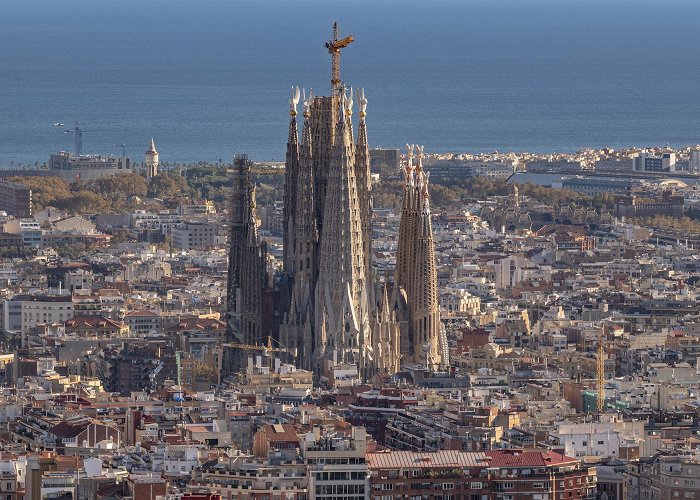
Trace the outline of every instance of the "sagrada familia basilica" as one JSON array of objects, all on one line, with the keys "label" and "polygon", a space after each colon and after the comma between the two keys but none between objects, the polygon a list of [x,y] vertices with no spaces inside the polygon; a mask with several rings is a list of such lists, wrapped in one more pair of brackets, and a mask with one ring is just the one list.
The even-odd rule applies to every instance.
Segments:
[{"label": "sagrada familia basilica", "polygon": [[[241,157],[235,160],[228,298],[229,318],[229,341],[225,364],[229,372],[242,367],[247,356],[240,346],[265,344],[269,336],[285,348],[298,368],[313,370],[316,380],[325,382],[344,373],[364,380],[396,374],[406,365],[418,365],[435,370],[448,365],[446,337],[440,319],[435,261],[427,176],[422,167],[423,147],[407,146],[407,159],[403,167],[404,187],[394,276],[378,276],[372,269],[372,188],[366,119],[368,103],[363,90],[349,93],[339,78],[339,51],[353,41],[352,36],[339,40],[336,25],[333,39],[325,44],[333,58],[332,95],[322,98],[293,87],[290,100],[290,119],[285,168],[283,266],[274,278],[267,279],[265,248],[257,233],[254,187],[250,177],[250,161]],[[303,121],[300,141],[297,118],[301,101]],[[353,124],[354,104],[358,103],[356,132]]]}]

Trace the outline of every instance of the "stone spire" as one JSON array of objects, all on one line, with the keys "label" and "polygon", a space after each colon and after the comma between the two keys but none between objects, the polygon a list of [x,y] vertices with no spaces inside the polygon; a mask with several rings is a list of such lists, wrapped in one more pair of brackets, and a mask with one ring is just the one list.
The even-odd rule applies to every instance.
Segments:
[{"label": "stone spire", "polygon": [[400,332],[393,309],[390,305],[387,280],[382,287],[382,297],[377,309],[377,322],[374,332],[375,337],[374,352],[377,367],[377,373],[385,375],[391,375],[397,373],[400,369],[401,356],[400,349]]},{"label": "stone spire", "polygon": [[281,330],[281,342],[288,347],[295,347],[298,355],[297,359],[299,366],[305,369],[311,369],[311,362],[313,346],[313,326],[314,320],[313,311],[314,295],[318,265],[318,243],[319,239],[314,202],[314,187],[311,123],[311,111],[312,93],[307,99],[304,91],[304,122],[302,130],[302,141],[299,151],[299,165],[296,183],[297,193],[296,198],[294,248],[290,253],[290,259],[294,260],[295,275],[292,296],[296,309],[295,315],[290,311],[287,323]]},{"label": "stone spire", "polygon": [[[255,189],[250,177],[251,162],[244,156],[238,156],[234,159],[233,190],[231,212],[231,226],[228,271],[227,302],[228,315],[227,328],[227,340],[232,343],[257,344],[262,341],[262,293],[266,285],[266,245],[260,242],[257,229],[258,221],[255,212]],[[229,372],[241,368],[246,355],[232,347],[225,351],[225,370]]]},{"label": "stone spire", "polygon": [[[363,249],[365,257],[366,281],[369,290],[374,289],[371,285],[373,281],[371,264],[372,250],[372,218],[373,212],[371,191],[372,191],[370,159],[365,118],[367,102],[363,88],[357,92],[357,100],[359,107],[359,123],[358,127],[355,162],[358,196],[363,239]],[[370,296],[370,303],[374,298]]]},{"label": "stone spire", "polygon": [[292,87],[290,102],[290,119],[285,166],[285,182],[283,216],[284,233],[283,250],[283,269],[290,274],[295,272],[295,260],[293,255],[295,231],[295,226],[297,203],[297,195],[298,189],[297,182],[299,174],[299,148],[298,131],[296,119],[297,112],[296,108],[299,101],[299,88]]},{"label": "stone spire", "polygon": [[[320,332],[324,327],[328,340],[324,350],[317,343],[317,351],[325,359],[337,363],[355,363],[361,373],[370,365],[372,356],[371,337],[369,323],[365,263],[362,228],[355,167],[355,153],[350,132],[351,127],[352,101],[343,94],[340,100],[340,118],[338,123],[331,167],[329,172],[324,217],[324,227],[321,240],[319,275],[316,290],[316,331]],[[324,318],[323,310],[328,318]]]},{"label": "stone spire", "polygon": [[406,145],[407,153],[407,161],[405,166],[403,167],[404,179],[401,215],[399,225],[399,235],[398,239],[399,243],[397,250],[396,263],[396,274],[395,279],[397,287],[406,288],[410,277],[409,266],[411,259],[412,246],[408,243],[411,239],[413,234],[417,208],[415,202],[416,195],[415,190],[413,163],[413,154],[414,146]]},{"label": "stone spire", "polygon": [[415,233],[416,239],[414,245],[415,250],[413,267],[412,292],[409,296],[413,337],[415,344],[415,354],[418,355],[419,347],[423,347],[423,352],[427,354],[427,365],[435,367],[441,364],[439,348],[439,337],[441,328],[435,259],[434,245],[428,189],[428,176],[422,168],[423,150],[420,146],[416,174],[417,216],[415,226]]},{"label": "stone spire", "polygon": [[446,357],[446,344],[440,318],[434,246],[428,188],[428,174],[422,169],[423,147],[418,147],[418,163],[413,166],[413,154],[414,146],[407,146],[407,164],[404,169],[405,178],[398,246],[394,296],[393,300],[406,325],[401,338],[401,351],[404,362],[425,364],[433,369],[440,365]]}]

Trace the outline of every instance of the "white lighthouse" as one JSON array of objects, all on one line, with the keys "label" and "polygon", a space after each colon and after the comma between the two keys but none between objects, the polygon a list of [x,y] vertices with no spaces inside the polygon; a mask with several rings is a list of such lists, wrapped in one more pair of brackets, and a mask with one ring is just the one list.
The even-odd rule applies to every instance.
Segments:
[{"label": "white lighthouse", "polygon": [[155,147],[153,138],[151,138],[149,150],[145,154],[145,168],[146,176],[149,180],[154,177],[158,174],[158,170],[159,158],[158,153]]}]

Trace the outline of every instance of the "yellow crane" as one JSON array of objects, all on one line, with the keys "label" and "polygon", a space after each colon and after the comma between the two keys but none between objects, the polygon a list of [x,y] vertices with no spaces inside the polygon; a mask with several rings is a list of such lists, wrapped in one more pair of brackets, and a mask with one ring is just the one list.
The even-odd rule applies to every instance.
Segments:
[{"label": "yellow crane", "polygon": [[602,328],[598,336],[597,359],[597,409],[598,413],[603,413],[605,406],[605,360],[606,352],[603,343],[604,339],[603,330]]},{"label": "yellow crane", "polygon": [[238,349],[252,351],[263,351],[268,356],[268,360],[270,371],[272,371],[272,352],[284,352],[296,357],[296,349],[289,349],[279,346],[281,347],[274,348],[272,343],[274,339],[270,336],[267,336],[267,345],[254,345],[234,343],[227,343],[223,344],[224,347],[228,347]]},{"label": "yellow crane", "polygon": [[350,35],[339,40],[339,30],[337,22],[334,22],[333,27],[333,38],[327,42],[325,45],[332,57],[332,74],[331,85],[333,90],[336,95],[340,95],[342,88],[340,77],[340,51],[354,41],[353,35]]}]

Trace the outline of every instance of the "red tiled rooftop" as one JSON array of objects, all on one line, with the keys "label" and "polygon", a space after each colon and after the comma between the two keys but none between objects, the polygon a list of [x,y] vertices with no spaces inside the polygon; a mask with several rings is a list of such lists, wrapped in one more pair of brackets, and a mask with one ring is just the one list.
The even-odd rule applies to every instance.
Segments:
[{"label": "red tiled rooftop", "polygon": [[226,330],[226,323],[216,319],[208,318],[182,318],[179,322],[171,325],[166,328],[165,331],[170,332],[174,332],[184,330]]},{"label": "red tiled rooftop", "polygon": [[491,458],[490,463],[490,467],[543,467],[548,466],[579,462],[576,458],[571,457],[550,451],[546,452],[511,450],[506,450],[488,451],[484,453]]},{"label": "red tiled rooftop", "polygon": [[100,316],[76,316],[64,322],[67,328],[108,328],[119,329],[124,327],[123,323],[107,318]]}]

